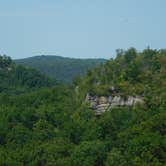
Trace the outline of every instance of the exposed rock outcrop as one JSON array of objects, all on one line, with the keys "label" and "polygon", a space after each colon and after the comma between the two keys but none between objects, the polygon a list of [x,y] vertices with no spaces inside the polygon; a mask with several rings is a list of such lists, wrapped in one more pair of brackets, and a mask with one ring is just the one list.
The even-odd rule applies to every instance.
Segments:
[{"label": "exposed rock outcrop", "polygon": [[132,96],[124,97],[116,95],[117,96],[92,96],[88,94],[87,95],[85,101],[86,102],[90,103],[90,108],[96,111],[97,116],[98,115],[106,111],[111,108],[125,106],[133,106],[138,103],[143,103],[143,98],[139,96]]}]

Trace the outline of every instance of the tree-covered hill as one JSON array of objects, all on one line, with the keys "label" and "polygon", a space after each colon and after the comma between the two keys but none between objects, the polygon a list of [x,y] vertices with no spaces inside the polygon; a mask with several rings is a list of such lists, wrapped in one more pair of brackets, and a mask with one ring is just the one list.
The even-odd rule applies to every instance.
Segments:
[{"label": "tree-covered hill", "polygon": [[[141,52],[138,52],[132,48],[126,51],[118,49],[116,58],[110,60],[105,64],[92,70],[88,71],[86,76],[80,78],[76,78],[71,86],[58,85],[53,88],[40,89],[25,94],[13,95],[2,93],[0,95],[0,165],[7,166],[18,166],[22,165],[33,166],[93,166],[166,166],[166,70],[166,50],[153,50],[148,48]],[[85,103],[85,97],[87,93],[100,96],[114,95],[111,88],[114,85],[116,94],[125,96],[130,95],[142,95],[144,99],[144,104],[136,105],[133,107],[115,107],[104,113],[99,116],[95,115],[94,111],[89,108],[89,104]]]},{"label": "tree-covered hill", "polygon": [[42,55],[44,56],[38,56],[22,59],[15,60],[16,63],[19,64],[26,66],[29,66],[36,69],[45,74],[51,77],[55,78],[59,81],[63,82],[64,83],[71,83],[73,79],[74,78],[79,75],[85,75],[86,71],[89,69],[91,69],[102,63],[106,62],[106,60],[104,59],[80,59],[68,58],[57,56],[46,56]]},{"label": "tree-covered hill", "polygon": [[149,48],[146,49],[141,52],[137,52],[137,49],[131,48],[126,51],[119,49],[117,51],[117,55],[115,59],[111,59],[101,66],[97,67],[93,70],[89,70],[86,76],[81,78],[77,77],[74,82],[80,89],[81,93],[85,92],[84,95],[88,92],[93,95],[97,95],[100,96],[104,95],[109,96],[107,95],[112,95],[112,87],[114,87],[114,91],[118,94],[123,96],[127,96],[131,95],[133,96],[138,95],[142,96],[149,95],[154,95],[150,93],[155,93],[159,96],[166,91],[166,50],[153,50]]},{"label": "tree-covered hill", "polygon": [[56,81],[47,77],[34,69],[28,68],[18,65],[17,65],[12,61],[10,57],[4,56],[0,56],[0,93],[4,92],[5,93],[11,93],[15,94],[20,93],[27,91],[31,91],[37,89],[39,89],[43,87],[50,87],[56,84]]}]

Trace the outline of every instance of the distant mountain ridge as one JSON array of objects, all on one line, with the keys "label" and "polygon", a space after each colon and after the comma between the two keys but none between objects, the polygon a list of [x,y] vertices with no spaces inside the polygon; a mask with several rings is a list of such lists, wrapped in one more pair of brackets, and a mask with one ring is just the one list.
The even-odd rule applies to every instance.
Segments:
[{"label": "distant mountain ridge", "polygon": [[37,56],[21,59],[19,59],[15,60],[16,65],[17,64],[26,66],[31,67],[38,70],[43,73],[51,77],[55,78],[61,82],[66,83],[71,83],[74,78],[79,75],[85,75],[86,71],[89,69],[91,69],[107,61],[106,59],[78,59],[66,57],[64,57],[53,55],[39,55],[41,56]]}]

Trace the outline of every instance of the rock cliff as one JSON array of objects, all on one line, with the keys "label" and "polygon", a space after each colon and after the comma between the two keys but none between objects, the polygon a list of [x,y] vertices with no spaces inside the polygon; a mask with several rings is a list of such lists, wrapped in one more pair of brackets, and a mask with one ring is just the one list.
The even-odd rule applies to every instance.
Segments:
[{"label": "rock cliff", "polygon": [[93,96],[89,94],[87,94],[86,97],[85,102],[89,103],[90,104],[90,108],[96,111],[96,114],[99,115],[104,112],[110,109],[110,108],[126,106],[133,106],[138,103],[143,103],[143,98],[139,96],[132,96],[124,97],[116,95],[117,96]]}]

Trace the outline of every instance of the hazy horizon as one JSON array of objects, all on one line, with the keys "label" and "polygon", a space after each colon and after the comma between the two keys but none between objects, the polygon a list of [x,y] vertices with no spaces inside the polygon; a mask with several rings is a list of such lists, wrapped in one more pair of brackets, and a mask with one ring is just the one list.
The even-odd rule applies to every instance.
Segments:
[{"label": "hazy horizon", "polygon": [[66,0],[59,1],[45,0],[33,0],[25,1],[17,0],[13,1],[5,0],[4,2],[0,1],[0,22],[1,20],[0,34],[1,38],[0,43],[0,54],[5,54],[12,57],[14,59],[18,59],[41,55],[56,55],[64,57],[79,58],[102,58],[109,59],[115,55],[115,50],[119,48],[126,49],[134,46],[137,50],[142,50],[148,46],[155,49],[165,48],[166,38],[166,32],[165,34],[166,24],[165,20],[166,12],[165,8],[166,4],[166,1],[162,0],[149,0],[145,1],[141,0],[128,0],[124,1],[120,0],[106,0],[102,1],[98,0],[86,1],[88,0],[80,1],[71,0],[70,2]]},{"label": "hazy horizon", "polygon": [[14,58],[13,60],[27,59],[29,58],[40,57],[44,56],[51,57],[55,57],[53,56],[57,57],[64,58],[79,59],[83,59],[81,60],[88,59],[103,59],[107,60],[110,58],[99,58],[101,57],[97,58],[93,58],[83,57],[84,58],[80,57],[71,57],[73,56],[70,57],[58,55],[36,55],[27,57],[19,58]]}]

